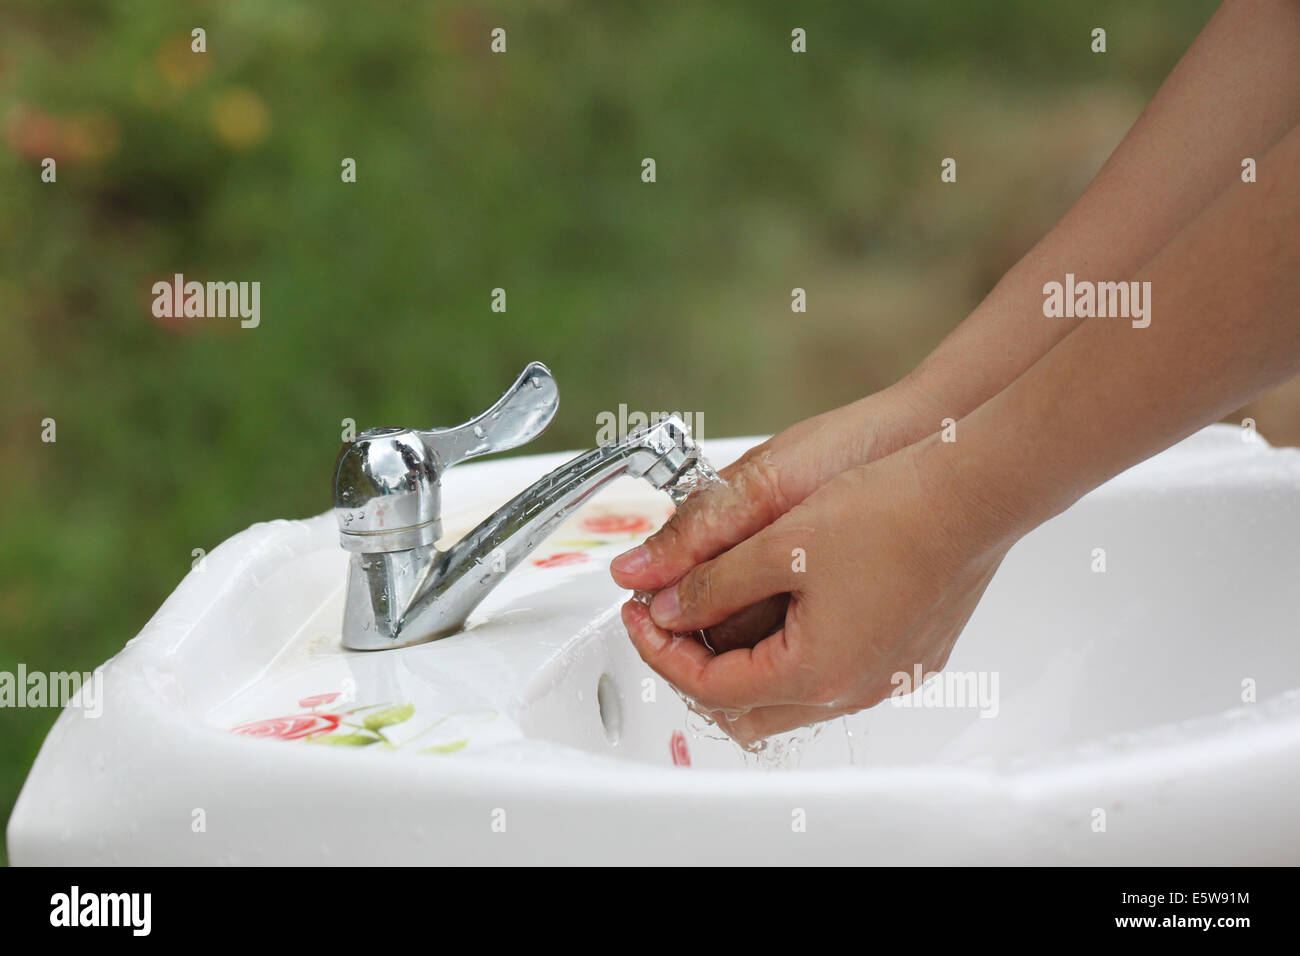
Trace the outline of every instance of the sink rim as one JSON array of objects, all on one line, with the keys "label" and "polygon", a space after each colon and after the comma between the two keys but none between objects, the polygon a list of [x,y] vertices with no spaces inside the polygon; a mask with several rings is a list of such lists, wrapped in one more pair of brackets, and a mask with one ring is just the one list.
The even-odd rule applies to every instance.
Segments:
[{"label": "sink rim", "polygon": [[[340,760],[369,760],[364,777],[371,790],[393,785],[434,798],[452,792],[525,789],[535,795],[607,799],[613,794],[687,797],[736,796],[738,792],[791,799],[802,794],[837,799],[910,795],[929,804],[950,802],[959,793],[963,806],[992,802],[1019,808],[1062,799],[1080,787],[1147,790],[1164,775],[1207,780],[1233,778],[1235,788],[1252,786],[1250,772],[1230,769],[1276,754],[1300,753],[1300,688],[1270,696],[1241,720],[1236,707],[1202,721],[1198,732],[1173,741],[1148,733],[1131,746],[1107,749],[1068,765],[1054,760],[1012,769],[943,765],[807,768],[777,773],[747,773],[702,767],[689,769],[624,761],[553,744],[539,760],[524,762],[494,751],[429,761],[396,754],[339,756],[336,748],[289,746],[284,741],[241,738],[171,706],[144,679],[149,666],[164,667],[231,584],[229,574],[210,572],[251,560],[240,548],[252,536],[263,536],[262,557],[283,561],[287,552],[320,550],[319,538],[333,537],[329,511],[310,520],[261,523],[238,533],[208,555],[209,574],[189,573],[136,638],[106,665],[119,672],[106,682],[104,716],[92,724],[75,711],[62,712],[38,754],[13,810],[8,829],[11,848],[48,836],[52,818],[36,792],[63,793],[65,814],[80,809],[92,820],[95,799],[123,793],[120,779],[96,791],[69,766],[59,766],[60,750],[78,738],[145,721],[159,730],[154,748],[181,763],[203,746],[216,762],[254,776],[271,774],[281,795],[316,795],[339,784]],[[1300,487],[1300,451],[1245,446],[1233,426],[1213,426],[1164,454],[1190,455],[1206,461],[1182,486],[1230,484],[1295,493]],[[1145,463],[1092,493],[1096,496],[1153,494],[1167,488],[1166,462]],[[568,456],[560,453],[462,466],[467,490],[483,469],[508,465],[521,476],[543,472]],[[741,438],[708,444],[737,452],[757,440]],[[190,768],[186,774],[215,785],[211,767]],[[199,609],[178,615],[180,601]]]}]

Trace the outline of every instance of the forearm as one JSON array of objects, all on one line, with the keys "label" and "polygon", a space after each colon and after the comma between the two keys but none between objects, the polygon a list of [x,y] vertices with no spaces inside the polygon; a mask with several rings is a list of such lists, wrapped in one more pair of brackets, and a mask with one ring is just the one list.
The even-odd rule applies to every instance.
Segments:
[{"label": "forearm", "polygon": [[[932,454],[948,453],[957,492],[970,494],[1012,533],[1021,533],[1059,512],[1100,483],[1300,372],[1300,129],[1296,127],[1259,161],[1259,182],[1235,185],[1175,237],[1135,278],[1150,283],[1150,326],[1137,329],[1125,318],[1087,318],[1014,383],[960,421],[955,444],[930,448]],[[1025,313],[1024,322],[1051,325],[1055,320],[1044,317],[1040,294],[1038,308]]]},{"label": "forearm", "polygon": [[948,417],[959,418],[1007,386],[1073,329],[1075,322],[1041,322],[1042,286],[1049,281],[1062,281],[1067,271],[1083,279],[1106,281],[1126,278],[1146,263],[1221,192],[1239,179],[1243,157],[1258,158],[1300,121],[1300,0],[1227,0],[1202,32],[1088,188],[1057,225],[1004,277],[974,312],[904,381],[904,391],[922,393]]}]

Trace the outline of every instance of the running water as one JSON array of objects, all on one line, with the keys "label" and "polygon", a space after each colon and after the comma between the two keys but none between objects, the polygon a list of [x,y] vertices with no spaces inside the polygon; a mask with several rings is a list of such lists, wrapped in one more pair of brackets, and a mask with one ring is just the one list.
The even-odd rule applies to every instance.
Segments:
[{"label": "running water", "polygon": [[[739,719],[746,711],[711,712],[689,696],[676,691],[688,708],[685,729],[694,740],[731,741],[742,748],[744,764],[762,769],[792,769],[798,765],[805,747],[815,741],[825,727],[825,723],[745,744],[736,741],[718,726],[718,716],[730,722]],[[665,488],[675,506],[680,508],[691,496],[710,487],[727,483],[701,454],[692,466],[688,467]],[[692,632],[676,632],[674,639],[698,640],[712,651],[705,630]],[[633,593],[633,599],[649,606],[654,592],[638,591]]]},{"label": "running water", "polygon": [[[700,453],[694,461],[662,489],[668,493],[676,508],[680,508],[690,496],[711,486],[725,486],[726,482]],[[689,633],[679,631],[673,635],[678,638],[700,639],[710,650],[714,650],[708,641],[704,629]],[[633,593],[633,599],[647,606],[651,603],[655,592],[638,590]]]},{"label": "running water", "polygon": [[669,483],[664,489],[673,501],[675,506],[679,507],[693,494],[711,486],[723,486],[727,484],[707,460],[701,455]]},{"label": "running water", "polygon": [[844,716],[841,721],[845,736],[848,755],[850,765],[865,765],[865,738],[868,733],[864,724],[855,729],[852,721],[859,715],[853,714]]},{"label": "running water", "polygon": [[746,764],[752,763],[756,768],[766,770],[789,770],[797,768],[802,757],[804,748],[811,745],[820,735],[829,722],[821,722],[807,727],[769,737],[757,742],[753,747],[746,747]]},{"label": "running water", "polygon": [[[713,712],[674,688],[687,707],[685,730],[693,740],[728,741],[740,747],[744,764],[763,770],[789,770],[798,767],[805,750],[815,742],[829,724],[830,720],[746,744],[736,741],[718,726],[718,717],[732,722],[743,716],[746,710]],[[701,454],[694,464],[686,469],[664,488],[678,509],[691,496],[710,487],[727,483]],[[841,718],[840,723],[845,735],[850,765],[862,762],[862,741],[865,731],[852,729],[848,718]],[[676,632],[674,639],[698,640],[712,651],[705,630],[692,632]],[[635,591],[632,598],[648,606],[655,592]]]}]

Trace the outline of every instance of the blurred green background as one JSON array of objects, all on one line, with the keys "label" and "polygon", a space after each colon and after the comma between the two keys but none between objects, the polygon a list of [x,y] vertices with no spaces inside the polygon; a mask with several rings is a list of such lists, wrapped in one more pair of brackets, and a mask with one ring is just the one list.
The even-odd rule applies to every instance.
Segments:
[{"label": "blurred green background", "polygon": [[[192,556],[259,520],[325,511],[342,424],[451,425],[488,405],[531,358],[548,362],[562,386],[561,412],[535,451],[591,446],[598,411],[629,407],[702,412],[704,437],[768,432],[891,383],[922,359],[1076,198],[1216,6],[1216,0],[793,2],[673,2],[359,3],[336,0],[227,0],[163,5],[124,0],[0,2],[0,434],[4,531],[0,551],[0,670],[92,670],[138,631],[190,567]],[[151,316],[151,284],[178,271],[193,279],[261,282],[261,327],[242,331],[235,320],[160,321]],[[0,710],[0,820],[7,815],[55,711]],[[959,185],[939,182],[942,157],[958,157]],[[809,313],[791,314],[790,289],[808,289]],[[1092,27],[1108,29],[1109,52],[1089,52]],[[807,30],[808,54],[790,53],[791,28]],[[490,53],[489,32],[507,29],[508,53]],[[40,161],[57,159],[57,184],[40,182]],[[356,158],[358,182],[341,183],[342,158]],[[192,28],[207,30],[207,53],[190,52]],[[508,312],[489,310],[494,287],[507,290]],[[657,183],[640,181],[645,156],[657,160]],[[41,443],[44,418],[57,420],[57,443]]]}]

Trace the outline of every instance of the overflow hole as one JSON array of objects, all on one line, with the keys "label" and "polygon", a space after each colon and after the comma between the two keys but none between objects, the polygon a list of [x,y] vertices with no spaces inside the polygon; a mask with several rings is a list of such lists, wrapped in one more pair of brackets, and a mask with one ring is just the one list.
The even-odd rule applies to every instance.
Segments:
[{"label": "overflow hole", "polygon": [[621,705],[618,691],[613,681],[607,674],[603,674],[598,681],[596,694],[600,718],[604,729],[605,735],[611,745],[617,745],[621,739],[622,727]]}]

